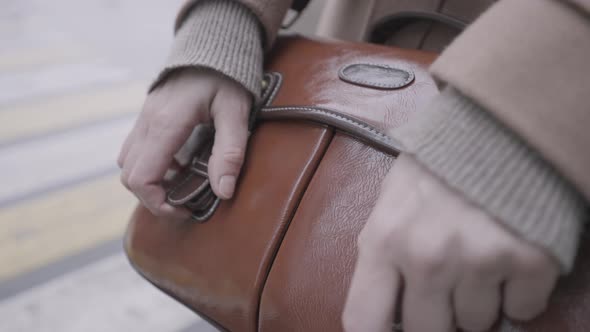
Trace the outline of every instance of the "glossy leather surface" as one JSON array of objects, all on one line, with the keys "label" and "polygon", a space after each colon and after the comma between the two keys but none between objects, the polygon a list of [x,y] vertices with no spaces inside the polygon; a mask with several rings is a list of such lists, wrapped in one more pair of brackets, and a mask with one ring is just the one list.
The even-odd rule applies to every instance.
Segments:
[{"label": "glossy leather surface", "polygon": [[[368,44],[315,42],[305,39],[293,37],[278,40],[272,56],[272,60],[267,68],[282,73],[284,82],[272,106],[318,106],[336,110],[364,121],[385,132],[406,122],[409,115],[415,112],[432,97],[438,93],[435,83],[427,71],[427,67],[435,58],[436,54],[412,50],[405,50]],[[393,91],[362,87],[342,81],[339,77],[339,71],[346,66],[355,63],[371,63],[411,69],[415,76],[414,81],[404,88]]]},{"label": "glossy leather surface", "polygon": [[[131,220],[125,240],[126,251],[134,267],[151,282],[221,328],[236,332],[273,331],[341,331],[340,317],[355,258],[355,240],[367,218],[378,194],[381,180],[394,162],[393,150],[381,149],[370,135],[363,138],[360,131],[350,130],[330,121],[307,118],[296,112],[303,107],[314,106],[328,108],[375,126],[382,132],[402,124],[438,91],[425,69],[434,54],[368,45],[312,41],[299,38],[285,38],[280,40],[267,69],[281,73],[284,81],[270,107],[283,109],[281,118],[263,117],[253,131],[246,160],[234,199],[222,203],[207,223],[180,222],[153,217],[145,208],[138,207]],[[503,323],[499,330],[509,332],[590,331],[590,259],[590,245],[585,241],[576,270],[570,278],[562,280],[547,313],[532,323],[524,324]],[[415,80],[403,89],[386,91],[349,84],[338,79],[338,70],[350,62],[370,62],[409,65],[415,74]],[[186,198],[187,191],[178,196]]]}]

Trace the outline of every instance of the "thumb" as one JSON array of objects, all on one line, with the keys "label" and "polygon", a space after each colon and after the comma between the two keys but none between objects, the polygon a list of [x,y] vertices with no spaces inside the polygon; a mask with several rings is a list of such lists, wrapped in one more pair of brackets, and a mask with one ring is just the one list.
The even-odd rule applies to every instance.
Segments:
[{"label": "thumb", "polygon": [[209,177],[213,191],[220,199],[228,199],[232,197],[234,192],[237,179],[244,160],[248,135],[248,119],[250,108],[250,101],[246,98],[236,98],[233,96],[221,96],[218,94],[210,107],[216,132],[215,133],[214,144],[208,167]]}]

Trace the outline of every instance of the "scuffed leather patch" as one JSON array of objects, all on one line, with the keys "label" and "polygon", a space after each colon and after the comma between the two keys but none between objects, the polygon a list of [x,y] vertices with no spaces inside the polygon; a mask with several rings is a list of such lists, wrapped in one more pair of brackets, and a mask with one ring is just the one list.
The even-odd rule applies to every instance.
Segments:
[{"label": "scuffed leather patch", "polygon": [[340,79],[346,82],[366,87],[381,89],[398,89],[409,85],[414,79],[414,74],[411,70],[404,68],[382,64],[360,63],[355,63],[344,66],[339,72]]}]

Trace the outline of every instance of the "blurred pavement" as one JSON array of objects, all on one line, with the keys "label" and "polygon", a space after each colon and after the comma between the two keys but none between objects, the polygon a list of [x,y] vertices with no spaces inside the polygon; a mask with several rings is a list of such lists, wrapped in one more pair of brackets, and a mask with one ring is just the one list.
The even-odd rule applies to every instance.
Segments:
[{"label": "blurred pavement", "polygon": [[[0,331],[46,332],[95,331],[214,331],[204,321],[142,280],[130,267],[121,250],[121,237],[136,199],[120,186],[115,159],[121,144],[141,107],[148,84],[164,61],[172,36],[172,22],[182,0],[3,0],[0,17],[0,155]],[[316,1],[293,29],[303,33],[312,33],[323,1]]]}]

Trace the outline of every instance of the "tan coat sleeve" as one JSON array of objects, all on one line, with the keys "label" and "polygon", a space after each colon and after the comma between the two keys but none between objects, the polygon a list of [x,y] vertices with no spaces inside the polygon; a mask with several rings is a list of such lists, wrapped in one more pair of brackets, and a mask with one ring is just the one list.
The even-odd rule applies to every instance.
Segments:
[{"label": "tan coat sleeve", "polygon": [[551,163],[590,200],[590,0],[578,0],[569,2],[552,0],[502,0],[485,13],[448,47],[431,68],[435,76],[453,86],[488,110],[499,120],[514,131]]},{"label": "tan coat sleeve", "polygon": [[[265,39],[263,41],[265,49],[270,49],[281,26],[283,19],[291,5],[293,0],[236,0],[244,5],[252,11],[257,17],[262,25],[264,32]],[[175,27],[175,31],[178,30],[194,6],[199,0],[187,0],[181,9],[176,19]]]}]

